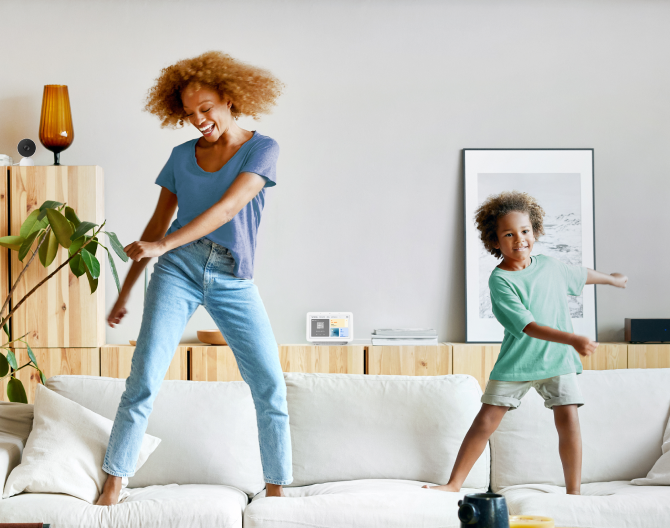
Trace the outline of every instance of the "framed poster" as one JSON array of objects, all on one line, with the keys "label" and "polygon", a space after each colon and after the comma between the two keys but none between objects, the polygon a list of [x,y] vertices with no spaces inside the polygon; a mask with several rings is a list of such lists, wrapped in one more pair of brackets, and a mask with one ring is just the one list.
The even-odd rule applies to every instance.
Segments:
[{"label": "framed poster", "polygon": [[[493,269],[500,261],[485,250],[474,221],[475,212],[488,196],[505,191],[523,191],[534,197],[545,211],[544,224],[545,234],[535,241],[532,255],[543,254],[571,264],[595,268],[594,203],[594,149],[463,149],[464,181],[466,296],[466,342],[502,342],[504,330],[492,314],[488,280]],[[569,296],[569,308],[575,333],[597,339],[595,286],[585,286],[581,297]]]}]

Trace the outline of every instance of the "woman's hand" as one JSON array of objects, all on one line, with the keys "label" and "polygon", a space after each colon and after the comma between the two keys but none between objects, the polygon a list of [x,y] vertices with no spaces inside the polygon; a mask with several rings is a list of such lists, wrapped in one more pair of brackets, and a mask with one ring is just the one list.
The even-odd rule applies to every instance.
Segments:
[{"label": "woman's hand", "polygon": [[145,258],[157,257],[162,255],[167,251],[162,240],[157,242],[139,241],[134,242],[123,248],[129,258],[137,262]]},{"label": "woman's hand", "polygon": [[126,306],[126,299],[120,296],[117,300],[115,304],[110,312],[107,320],[110,327],[114,328],[115,326],[121,322],[122,318],[126,315],[127,311]]}]

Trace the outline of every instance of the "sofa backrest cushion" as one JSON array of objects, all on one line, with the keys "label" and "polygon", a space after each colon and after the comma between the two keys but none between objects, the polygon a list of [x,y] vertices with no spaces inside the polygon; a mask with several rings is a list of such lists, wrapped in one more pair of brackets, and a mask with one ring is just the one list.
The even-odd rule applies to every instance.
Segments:
[{"label": "sofa backrest cushion", "polygon": [[[443,484],[447,482],[462,440],[480,408],[481,389],[473,377],[465,375],[433,376],[425,377],[322,374],[291,374],[285,374],[293,451],[293,486],[359,479],[401,479]],[[470,488],[488,488],[491,456],[487,447],[463,486]]]},{"label": "sofa backrest cushion", "polygon": [[[582,483],[598,482],[625,481],[646,476],[660,456],[663,434],[670,411],[670,369],[629,369],[631,370],[587,371],[577,377],[586,403],[579,411],[583,450]],[[523,399],[520,408],[507,413],[498,429],[491,438],[492,464],[491,478],[493,491],[519,484],[536,484],[565,485],[558,449],[558,439],[552,412],[544,407],[543,399],[532,389]]]},{"label": "sofa backrest cushion", "polygon": [[[233,486],[250,495],[256,494],[264,488],[258,440],[255,410],[248,385],[243,382],[214,382],[164,381],[154,404],[146,432],[161,439],[161,443],[148,460],[129,481],[129,488],[174,484],[209,484]],[[87,376],[56,376],[48,379],[47,386],[58,393],[107,418],[114,420],[119,402],[125,387],[125,380]]]}]

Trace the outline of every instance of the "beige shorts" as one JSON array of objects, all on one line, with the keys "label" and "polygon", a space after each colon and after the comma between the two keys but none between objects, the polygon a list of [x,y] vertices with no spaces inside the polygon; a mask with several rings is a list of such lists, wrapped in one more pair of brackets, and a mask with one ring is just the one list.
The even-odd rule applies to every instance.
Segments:
[{"label": "beige shorts", "polygon": [[569,405],[585,405],[575,372],[550,378],[531,381],[511,381],[489,380],[480,402],[490,405],[509,407],[509,411],[518,408],[521,403],[521,398],[533,387],[545,399],[545,407],[550,409],[554,406]]}]

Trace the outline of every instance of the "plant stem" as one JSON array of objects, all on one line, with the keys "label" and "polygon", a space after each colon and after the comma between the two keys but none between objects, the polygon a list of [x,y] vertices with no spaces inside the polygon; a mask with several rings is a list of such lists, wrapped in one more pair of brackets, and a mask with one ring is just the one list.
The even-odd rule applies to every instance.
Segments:
[{"label": "plant stem", "polygon": [[[38,252],[42,244],[45,240],[51,229],[51,225],[49,225],[41,239],[36,249],[28,262],[24,267],[11,289],[0,311],[0,317],[4,312],[5,308],[7,307],[12,296],[14,292],[22,277],[34,259]],[[4,326],[4,322],[0,326]]]},{"label": "plant stem", "polygon": [[77,255],[97,236],[104,226],[105,222],[103,223],[90,239],[85,243],[61,265],[33,288],[15,305],[5,318],[0,321],[0,327],[2,327],[25,301],[29,297],[43,284],[60,271],[65,266]]},{"label": "plant stem", "polygon": [[33,362],[29,362],[24,365],[18,368],[13,371],[14,373],[17,372],[22,369],[26,367],[31,365],[32,363]]}]

